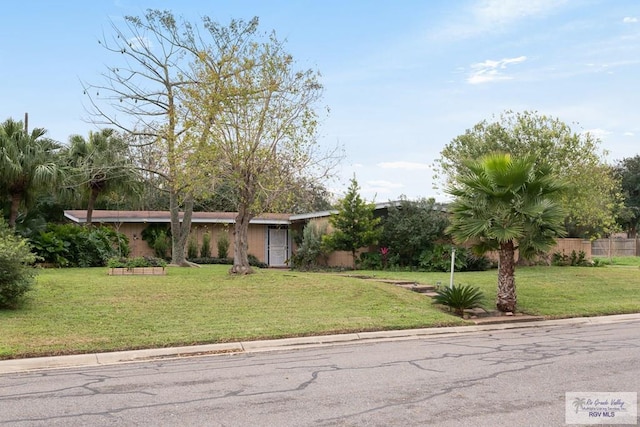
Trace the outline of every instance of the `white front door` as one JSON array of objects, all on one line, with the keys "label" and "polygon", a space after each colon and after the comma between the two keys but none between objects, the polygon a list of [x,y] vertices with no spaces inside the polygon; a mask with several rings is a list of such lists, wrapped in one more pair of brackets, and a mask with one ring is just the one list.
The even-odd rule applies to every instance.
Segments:
[{"label": "white front door", "polygon": [[288,228],[268,228],[268,266],[280,267],[287,266],[286,262],[288,259],[288,252],[289,248],[288,243]]}]

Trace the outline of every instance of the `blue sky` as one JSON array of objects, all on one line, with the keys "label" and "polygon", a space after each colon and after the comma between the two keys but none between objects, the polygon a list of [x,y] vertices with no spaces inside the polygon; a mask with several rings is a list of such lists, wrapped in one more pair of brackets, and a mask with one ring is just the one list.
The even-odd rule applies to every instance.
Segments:
[{"label": "blue sky", "polygon": [[49,136],[65,143],[71,134],[85,134],[96,127],[86,122],[81,82],[102,82],[100,75],[112,57],[96,43],[103,33],[110,35],[110,20],[117,24],[124,15],[142,15],[147,8],[167,9],[194,22],[204,14],[223,24],[234,18],[260,17],[261,30],[275,30],[280,38],[287,38],[287,46],[301,68],[317,68],[321,73],[325,91],[323,102],[331,109],[321,128],[321,144],[343,144],[346,154],[336,181],[328,184],[333,191],[342,193],[355,172],[365,199],[383,202],[401,196],[446,198],[442,192],[433,189],[431,165],[444,145],[476,123],[507,110],[533,110],[562,119],[576,131],[595,133],[601,140],[609,162],[640,154],[640,2],[636,0],[425,0],[366,1],[326,0],[320,1],[160,0],[43,0],[4,4],[0,33],[0,121],[10,117],[21,120],[28,111],[30,126],[48,128]]}]

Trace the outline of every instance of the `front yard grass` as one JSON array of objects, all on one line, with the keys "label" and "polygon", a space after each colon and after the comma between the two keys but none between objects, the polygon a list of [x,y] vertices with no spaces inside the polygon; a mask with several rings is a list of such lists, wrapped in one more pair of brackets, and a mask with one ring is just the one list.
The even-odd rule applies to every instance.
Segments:
[{"label": "front yard grass", "polygon": [[[640,312],[640,268],[632,265],[624,266],[619,265],[599,267],[516,267],[517,311],[528,314],[545,316],[545,318],[560,318],[632,313]],[[481,272],[455,272],[454,283],[480,287],[486,297],[483,307],[488,310],[494,310],[497,286],[497,270]],[[357,273],[383,278],[403,279],[422,283],[435,284],[440,282],[441,286],[448,286],[450,282],[450,273],[442,273],[370,271]]]},{"label": "front yard grass", "polygon": [[[415,281],[419,283],[449,285],[449,273],[438,273],[361,271],[339,274],[327,273],[305,273],[281,270],[257,270],[256,274],[243,277],[228,276],[228,266],[217,265],[194,269],[170,268],[166,276],[107,276],[107,268],[41,270],[36,287],[23,309],[0,311],[0,359],[171,346],[364,331],[417,328],[466,324],[463,320],[432,306],[430,298],[389,284],[352,277],[356,275]],[[516,272],[519,311],[554,318],[640,312],[640,269],[636,267],[517,267]],[[486,294],[485,308],[492,310],[495,302],[497,270],[454,274],[455,282],[479,287]]]},{"label": "front yard grass", "polygon": [[613,258],[605,257],[596,258],[602,262],[610,264],[614,266],[635,266],[640,267],[640,256],[628,256],[624,257],[611,257]]},{"label": "front yard grass", "polygon": [[107,268],[41,270],[36,288],[22,310],[0,312],[0,358],[9,358],[157,347],[376,330],[400,329],[465,324],[462,320],[443,312],[432,306],[428,298],[387,284],[329,274],[256,269],[256,274],[242,277],[228,276],[228,266],[217,265],[191,269],[169,268],[167,276],[107,276]]}]

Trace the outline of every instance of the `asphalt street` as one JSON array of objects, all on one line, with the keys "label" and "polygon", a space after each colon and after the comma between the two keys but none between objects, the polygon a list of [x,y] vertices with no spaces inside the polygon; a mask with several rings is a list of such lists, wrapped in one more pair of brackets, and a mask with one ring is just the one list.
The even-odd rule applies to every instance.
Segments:
[{"label": "asphalt street", "polygon": [[640,392],[640,318],[609,322],[538,322],[530,327],[479,329],[466,333],[436,334],[392,339],[344,341],[338,344],[272,348],[260,351],[151,360],[144,362],[5,373],[0,376],[0,425],[17,426],[389,426],[565,426],[565,392],[586,392],[599,391]]}]

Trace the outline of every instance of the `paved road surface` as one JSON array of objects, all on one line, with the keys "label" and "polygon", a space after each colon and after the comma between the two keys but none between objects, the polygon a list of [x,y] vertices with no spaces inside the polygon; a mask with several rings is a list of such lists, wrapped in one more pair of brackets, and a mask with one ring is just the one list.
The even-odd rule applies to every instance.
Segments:
[{"label": "paved road surface", "polygon": [[185,358],[138,363],[8,374],[0,376],[0,426],[23,426],[511,426],[564,426],[565,391],[599,391],[640,392],[640,321],[630,321],[613,324],[554,326],[474,333],[457,336],[435,336],[419,339],[343,345],[287,351]]}]

